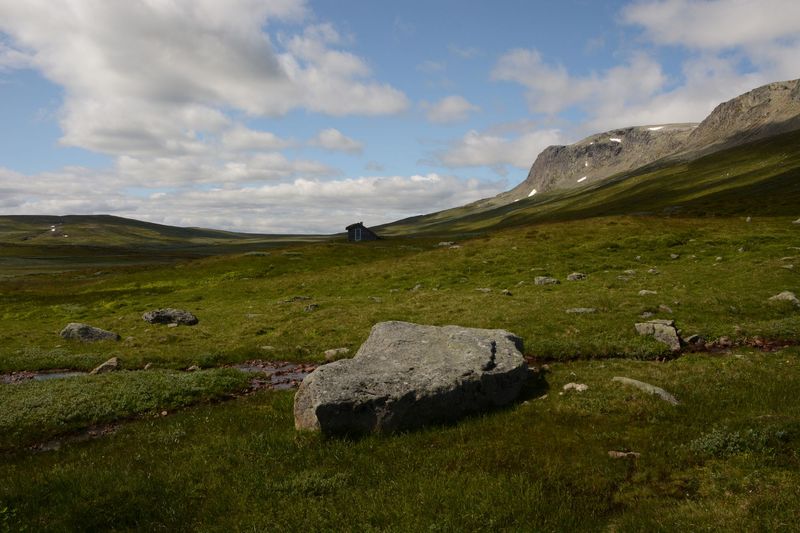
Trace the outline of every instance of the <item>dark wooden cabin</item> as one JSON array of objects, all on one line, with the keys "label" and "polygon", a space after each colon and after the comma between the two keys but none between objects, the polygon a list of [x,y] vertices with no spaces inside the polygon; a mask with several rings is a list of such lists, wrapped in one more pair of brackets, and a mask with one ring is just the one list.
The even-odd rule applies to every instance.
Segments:
[{"label": "dark wooden cabin", "polygon": [[348,234],[348,241],[352,242],[371,241],[378,240],[379,236],[371,230],[363,225],[363,222],[357,222],[346,227]]}]

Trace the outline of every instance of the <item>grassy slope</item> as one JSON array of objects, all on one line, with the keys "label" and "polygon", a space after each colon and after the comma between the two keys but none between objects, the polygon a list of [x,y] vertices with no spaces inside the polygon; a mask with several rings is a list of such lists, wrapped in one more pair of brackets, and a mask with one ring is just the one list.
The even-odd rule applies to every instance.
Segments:
[{"label": "grassy slope", "polygon": [[[94,270],[0,279],[0,371],[62,367],[87,369],[115,354],[130,369],[152,361],[163,367],[210,366],[253,358],[321,360],[323,349],[361,344],[374,322],[387,319],[508,329],[525,338],[526,353],[550,360],[550,371],[526,393],[531,402],[450,427],[357,441],[333,440],[293,432],[290,393],[266,392],[236,402],[193,408],[173,416],[134,421],[109,438],[71,445],[50,454],[31,455],[24,446],[70,428],[211,399],[242,386],[232,375],[213,373],[202,383],[170,373],[135,373],[3,387],[3,404],[18,406],[1,417],[17,433],[5,433],[4,446],[13,450],[0,456],[0,529],[231,529],[459,530],[612,528],[617,530],[790,529],[797,520],[800,480],[799,353],[796,347],[768,355],[735,348],[733,354],[684,356],[665,363],[663,346],[635,334],[632,326],[644,310],[675,319],[684,332],[742,340],[753,336],[798,339],[800,309],[767,301],[782,289],[800,292],[800,227],[791,224],[797,204],[796,137],[786,136],[779,142],[733,151],[689,169],[673,167],[596,188],[594,197],[578,191],[426,226],[432,237],[348,245],[337,241],[274,249],[267,255],[235,254],[175,264],[118,268],[96,275]],[[623,198],[639,200],[628,211],[661,211],[678,203],[671,191],[693,175],[700,180],[723,176],[715,196],[686,191],[681,217],[621,216]],[[120,332],[123,342],[88,345],[63,341],[56,333],[68,321],[84,321]],[[199,326],[174,328],[146,325],[141,312],[166,305],[189,308],[201,318]],[[682,401],[677,408],[610,382],[613,375],[625,375],[666,387]],[[543,287],[532,284],[534,276],[547,274],[562,278],[576,270],[588,273],[587,281]],[[462,240],[458,249],[437,247],[440,236],[478,232],[484,236]],[[639,461],[610,460],[605,452],[612,449],[642,452]],[[587,382],[588,392],[558,395],[564,383]],[[567,307],[596,307],[592,315],[567,315]],[[73,405],[74,418],[46,405]],[[313,299],[283,303],[297,294]],[[657,295],[638,296],[640,289],[656,290]]]},{"label": "grassy slope", "polygon": [[631,214],[676,215],[689,217],[747,215],[770,216],[798,216],[800,210],[800,130],[766,140],[716,153],[689,163],[663,163],[615,176],[598,183],[564,191],[553,191],[501,207],[483,210],[468,206],[404,220],[378,228],[384,235],[429,234],[473,234],[504,227],[513,227],[542,222],[576,220],[594,217]]},{"label": "grassy slope", "polygon": [[[72,270],[91,267],[98,268],[172,262],[213,255],[258,250],[294,243],[320,241],[324,237],[296,235],[292,236],[245,234],[203,229],[174,227],[105,215],[90,216],[0,216],[0,277],[24,274]],[[56,231],[50,231],[54,224]]]}]

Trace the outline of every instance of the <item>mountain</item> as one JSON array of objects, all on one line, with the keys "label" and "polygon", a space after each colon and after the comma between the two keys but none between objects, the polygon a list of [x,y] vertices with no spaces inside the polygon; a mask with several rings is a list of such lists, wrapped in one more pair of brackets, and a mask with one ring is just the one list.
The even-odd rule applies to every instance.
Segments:
[{"label": "mountain", "polygon": [[708,117],[698,124],[669,124],[624,128],[593,135],[571,145],[548,147],[537,157],[526,179],[515,188],[492,199],[491,204],[496,205],[511,202],[550,190],[575,188],[666,159],[684,161],[690,161],[713,152],[794,130],[800,129],[800,79],[767,84],[741,95],[717,106]]}]

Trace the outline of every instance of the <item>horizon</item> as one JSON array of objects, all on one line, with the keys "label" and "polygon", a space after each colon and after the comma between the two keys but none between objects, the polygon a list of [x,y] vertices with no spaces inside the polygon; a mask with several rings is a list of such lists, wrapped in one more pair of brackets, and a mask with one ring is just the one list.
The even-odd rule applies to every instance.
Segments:
[{"label": "horizon", "polygon": [[5,119],[0,133],[0,215],[68,216],[104,214],[166,225],[263,234],[335,234],[357,219],[373,226],[462,205],[506,191],[523,181],[536,156],[548,145],[572,143],[588,135],[620,127],[701,121],[717,104],[767,83],[797,78],[800,71],[800,4],[787,0],[659,0],[558,3],[508,1],[497,7],[481,2],[411,2],[389,6],[374,3],[289,0],[237,0],[221,6],[212,1],[112,5],[96,0],[70,3],[0,1],[0,108]]}]

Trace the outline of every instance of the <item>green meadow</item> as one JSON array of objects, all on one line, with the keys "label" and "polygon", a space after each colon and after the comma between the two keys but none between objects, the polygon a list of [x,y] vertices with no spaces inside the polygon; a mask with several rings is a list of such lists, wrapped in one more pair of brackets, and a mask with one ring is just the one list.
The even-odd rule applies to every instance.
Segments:
[{"label": "green meadow", "polygon": [[[76,219],[63,225],[70,236],[54,243],[49,220],[0,216],[0,372],[91,369],[111,357],[119,357],[122,372],[0,385],[0,531],[129,530],[564,531],[796,530],[800,501],[800,306],[769,299],[781,292],[800,289],[800,179],[800,136],[796,133],[684,163],[665,164],[574,191],[546,194],[501,207],[471,206],[399,222],[379,229],[385,240],[349,245],[343,238],[246,236],[154,227],[117,219]],[[295,432],[292,415],[293,391],[249,390],[250,377],[226,366],[254,359],[323,363],[325,349],[346,347],[354,354],[375,323],[386,320],[506,329],[522,337],[535,372],[518,403],[450,426],[351,440]],[[720,350],[676,353],[633,329],[644,317],[674,319],[684,338],[697,334],[710,341],[728,337]],[[120,342],[79,343],[58,337],[68,322],[83,322],[119,333]],[[198,315],[199,325],[170,328],[143,322],[142,313],[161,307],[184,308]],[[619,375],[664,387],[679,399],[677,407],[612,380]],[[557,285],[536,285],[538,275],[558,278]],[[584,392],[562,390],[570,382],[587,384]],[[608,451],[636,452],[627,458],[610,458]],[[566,281],[572,272],[586,273],[585,281]],[[592,308],[591,314],[567,313],[573,308]]]}]

